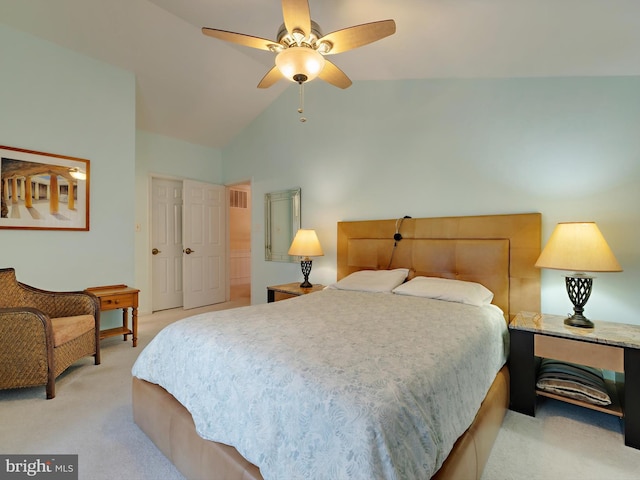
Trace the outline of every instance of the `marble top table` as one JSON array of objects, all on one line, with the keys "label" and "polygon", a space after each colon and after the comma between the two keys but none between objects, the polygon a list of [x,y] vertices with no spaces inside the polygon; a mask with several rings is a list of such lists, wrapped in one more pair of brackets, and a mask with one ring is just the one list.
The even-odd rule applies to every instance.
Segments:
[{"label": "marble top table", "polygon": [[564,324],[565,316],[535,313],[536,312],[520,312],[514,317],[509,326],[510,329],[526,331],[576,340],[583,339],[590,342],[637,349],[640,348],[640,325],[635,325],[602,321],[594,321],[594,328],[586,328],[574,327]]}]

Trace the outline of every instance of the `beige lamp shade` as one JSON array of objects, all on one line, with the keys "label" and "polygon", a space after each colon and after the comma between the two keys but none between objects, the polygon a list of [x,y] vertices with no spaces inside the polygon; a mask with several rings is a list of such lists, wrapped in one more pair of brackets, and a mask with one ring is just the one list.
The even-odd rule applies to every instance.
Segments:
[{"label": "beige lamp shade", "polygon": [[288,252],[288,255],[305,257],[320,256],[324,255],[319,241],[315,231],[311,229],[299,229],[296,234]]},{"label": "beige lamp shade", "polygon": [[567,222],[565,223],[558,223],[545,247],[536,262],[535,266],[541,268],[568,270],[576,272],[620,272],[622,269],[595,222]]}]

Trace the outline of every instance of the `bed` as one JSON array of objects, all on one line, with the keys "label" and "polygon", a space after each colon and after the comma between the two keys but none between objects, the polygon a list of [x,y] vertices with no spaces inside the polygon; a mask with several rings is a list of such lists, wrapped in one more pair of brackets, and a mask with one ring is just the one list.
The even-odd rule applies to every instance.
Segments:
[{"label": "bed", "polygon": [[[166,346],[152,346],[156,339],[143,351],[133,370],[133,406],[135,422],[187,478],[244,479],[281,478],[480,478],[508,404],[509,371],[505,363],[507,321],[521,310],[540,311],[540,278],[534,264],[540,250],[540,213],[527,214],[345,222],[338,223],[337,274],[339,287],[290,300],[215,313],[213,322],[203,314],[175,324],[155,337]],[[408,282],[398,286],[406,288],[415,280],[436,277],[482,286],[492,292],[492,305],[478,305],[391,293],[375,293],[342,288],[360,272],[388,272],[406,268]],[[435,371],[439,377],[467,370],[455,365],[478,365],[486,353],[488,366],[459,377],[443,390],[428,374]],[[422,322],[427,310],[435,312],[431,333],[422,337]],[[194,391],[201,385],[214,396],[197,405],[205,394]],[[195,364],[215,363],[204,373],[195,373]],[[471,315],[495,317],[497,310],[499,319],[487,321],[488,327]],[[422,431],[422,410],[433,412]],[[248,371],[259,372],[251,379],[241,377]],[[225,412],[222,397],[234,408]],[[448,323],[453,329],[436,337]],[[314,391],[320,383],[329,394]],[[503,339],[497,344],[484,334]],[[430,341],[435,344],[429,351],[424,346]],[[381,378],[373,377],[376,371],[384,372]],[[371,388],[381,384],[383,393]],[[471,394],[473,382],[479,390]],[[382,413],[370,418],[370,411]],[[471,345],[472,337],[481,341]],[[258,360],[258,366],[246,362]]]}]

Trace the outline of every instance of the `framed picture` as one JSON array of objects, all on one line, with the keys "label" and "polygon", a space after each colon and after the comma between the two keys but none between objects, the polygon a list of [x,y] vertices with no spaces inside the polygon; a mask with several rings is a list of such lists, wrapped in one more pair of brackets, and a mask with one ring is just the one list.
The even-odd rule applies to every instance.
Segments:
[{"label": "framed picture", "polygon": [[0,229],[78,230],[89,231],[89,200],[90,164],[89,160],[42,152],[0,146],[0,181],[1,192]]}]

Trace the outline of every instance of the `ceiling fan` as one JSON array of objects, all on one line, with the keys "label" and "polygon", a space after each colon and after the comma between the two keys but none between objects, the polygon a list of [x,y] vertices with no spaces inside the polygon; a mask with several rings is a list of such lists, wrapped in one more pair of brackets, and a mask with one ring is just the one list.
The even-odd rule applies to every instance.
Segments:
[{"label": "ceiling fan", "polygon": [[268,88],[283,78],[302,84],[317,77],[339,88],[347,88],[353,83],[337,66],[323,57],[325,56],[340,53],[375,42],[396,32],[395,20],[385,20],[354,26],[323,35],[318,24],[311,19],[308,0],[282,0],[282,7],[284,22],[279,29],[276,41],[253,36],[205,27],[201,28],[204,35],[253,48],[270,51],[276,53],[275,66],[259,81],[258,88]]}]

